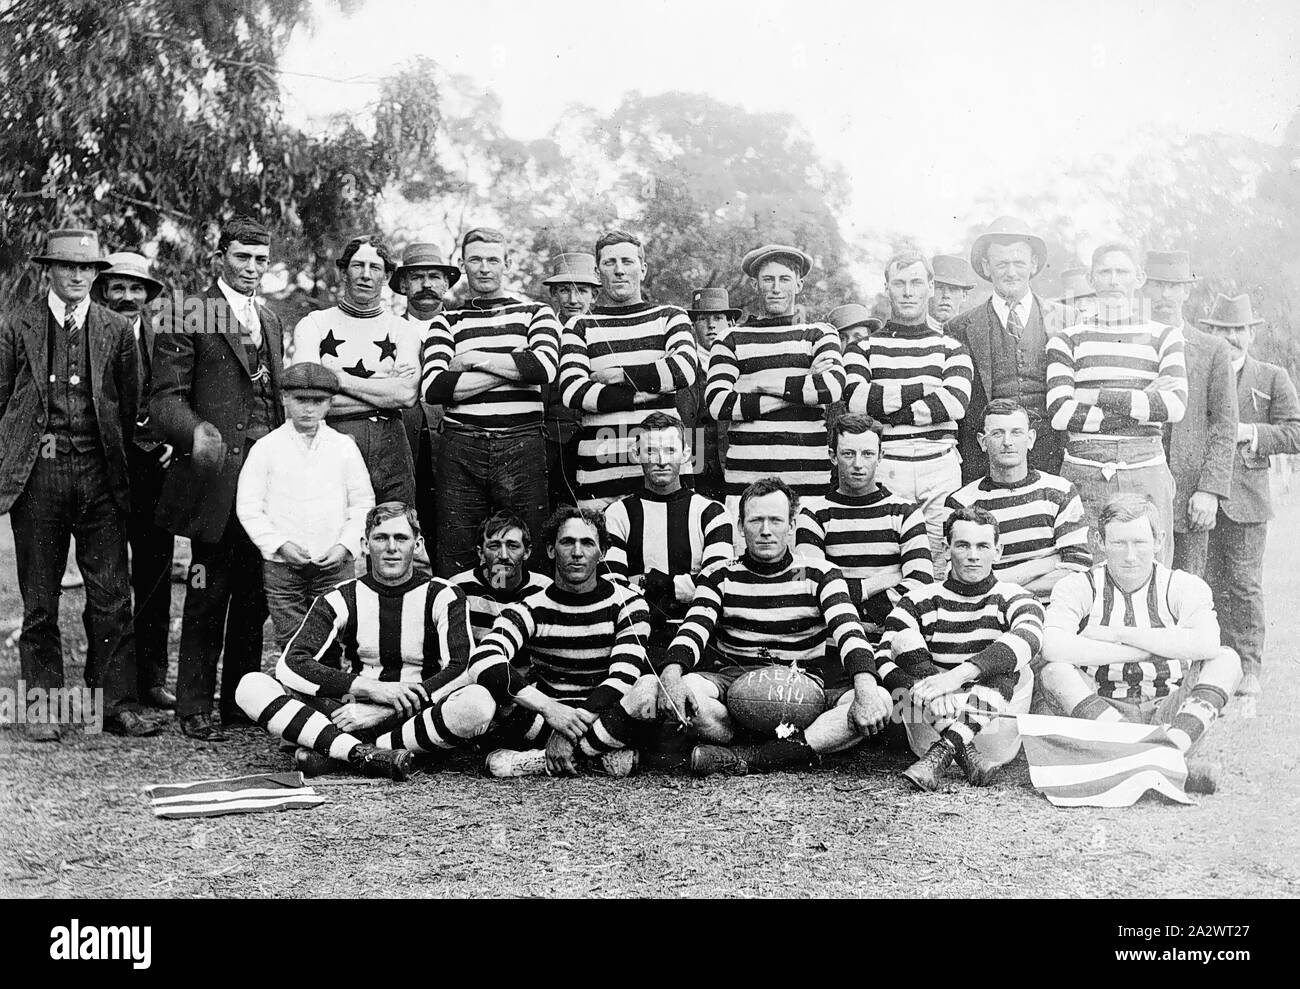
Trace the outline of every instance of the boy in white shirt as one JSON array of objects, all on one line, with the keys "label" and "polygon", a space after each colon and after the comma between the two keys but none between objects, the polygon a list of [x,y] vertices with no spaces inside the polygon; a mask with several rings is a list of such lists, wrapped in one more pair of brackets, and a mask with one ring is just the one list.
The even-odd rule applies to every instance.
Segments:
[{"label": "boy in white shirt", "polygon": [[281,385],[288,420],[252,446],[240,474],[236,502],[237,516],[263,557],[265,592],[277,642],[282,650],[300,625],[315,598],[354,576],[354,560],[360,544],[366,514],[376,503],[367,468],[354,440],[323,422],[340,385],[334,372],[316,363],[292,365],[284,374]]}]

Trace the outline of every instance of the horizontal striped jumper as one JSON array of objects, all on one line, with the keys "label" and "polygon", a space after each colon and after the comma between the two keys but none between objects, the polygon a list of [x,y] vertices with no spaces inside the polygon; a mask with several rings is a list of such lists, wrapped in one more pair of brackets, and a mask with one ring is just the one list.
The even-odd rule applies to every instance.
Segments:
[{"label": "horizontal striped jumper", "polygon": [[733,559],[733,524],[723,505],[685,488],[667,495],[645,490],[614,503],[606,509],[605,518],[610,544],[605,560],[611,576],[624,581],[654,570],[669,576],[692,575],[711,563]]},{"label": "horizontal striped jumper", "polygon": [[415,577],[396,587],[383,586],[369,574],[342,584],[316,599],[277,663],[276,676],[283,686],[305,695],[339,698],[348,693],[355,677],[388,682],[423,683],[431,689],[444,681],[438,674],[452,666],[463,668],[471,649],[472,637],[465,593],[443,579]]},{"label": "horizontal striped jumper", "polygon": [[[780,476],[800,495],[821,493],[829,482],[830,464],[827,457],[826,407],[840,400],[844,389],[843,359],[838,334],[828,323],[795,324],[793,316],[756,319],[734,328],[716,340],[711,349],[706,388],[707,411],[716,423],[729,423],[724,478],[727,495],[740,495],[750,483],[768,476]],[[781,397],[751,393],[750,388],[759,379],[780,379],[783,390]],[[813,363],[824,356],[835,362],[830,370],[815,374],[808,373]]]},{"label": "horizontal striped jumper", "polygon": [[508,605],[525,600],[542,591],[552,583],[551,577],[527,571],[521,584],[513,590],[500,589],[491,587],[481,566],[466,571],[449,578],[449,582],[463,591],[467,598],[474,644],[478,645],[491,629],[500,614]]},{"label": "horizontal striped jumper", "polygon": [[1001,557],[994,565],[994,575],[1018,564],[1058,554],[1062,568],[1085,572],[1093,563],[1088,540],[1088,529],[1078,491],[1072,482],[1059,476],[1040,472],[1031,468],[1025,478],[1017,482],[996,482],[989,475],[970,482],[949,496],[945,504],[947,508],[980,507],[990,512],[999,522]]},{"label": "horizontal striped jumper", "polygon": [[474,650],[470,660],[469,676],[492,692],[499,705],[508,704],[520,685],[509,673],[508,666],[526,649],[530,663],[526,679],[544,694],[565,704],[598,712],[617,704],[640,676],[650,672],[644,647],[650,631],[647,606],[638,594],[624,586],[598,576],[594,590],[583,593],[567,591],[554,584],[527,599],[505,607],[493,628]]},{"label": "horizontal striped jumper", "polygon": [[[695,599],[665,658],[664,665],[679,665],[687,672],[698,665],[706,647],[711,645],[728,664],[752,669],[775,663],[800,663],[805,671],[831,684],[858,673],[875,673],[874,659],[843,577],[837,569],[825,561],[795,558],[788,549],[781,559],[768,563],[754,560],[747,553],[737,560],[713,564],[697,575]],[[827,662],[827,648],[832,642],[843,659],[842,669]]]},{"label": "horizontal striped jumper", "polygon": [[796,548],[806,558],[825,559],[842,572],[863,621],[880,626],[904,592],[934,582],[933,564],[924,515],[918,506],[890,493],[884,486],[878,486],[875,492],[860,496],[846,495],[834,489],[822,496],[805,500],[796,521]]},{"label": "horizontal striped jumper", "polygon": [[[483,429],[505,429],[543,423],[544,413],[542,387],[556,380],[559,363],[559,324],[552,310],[546,304],[506,297],[489,299],[470,299],[464,308],[440,312],[429,325],[423,345],[422,392],[426,403],[443,405],[445,419],[451,423]],[[520,381],[502,381],[493,388],[457,402],[452,398],[462,372],[447,370],[453,358],[474,351],[511,357],[520,375]]]},{"label": "horizontal striped jumper", "polygon": [[[643,474],[633,455],[636,427],[654,411],[675,413],[677,391],[691,388],[700,373],[693,325],[684,310],[674,306],[643,302],[620,306],[595,306],[589,315],[573,317],[562,334],[559,384],[564,405],[584,413],[579,433],[577,479],[583,498],[611,497],[635,492],[642,487]],[[591,375],[610,368],[621,369],[627,378],[621,384],[600,385]]]},{"label": "horizontal striped jumper", "polygon": [[[1047,612],[1046,626],[1078,634],[1088,627],[1178,628],[1202,631],[1206,639],[1219,643],[1220,631],[1209,586],[1202,579],[1186,571],[1171,570],[1155,562],[1150,579],[1143,586],[1128,594],[1115,585],[1104,563],[1084,572],[1066,577],[1055,585]],[[1095,680],[1099,696],[1136,703],[1161,699],[1176,688],[1188,671],[1187,663],[1155,657],[1148,661],[1079,668],[1081,672]]]},{"label": "horizontal striped jumper", "polygon": [[[882,681],[889,690],[910,687],[914,678],[908,670],[928,661],[948,670],[968,661],[981,671],[977,681],[1017,674],[1027,675],[1030,662],[1041,651],[1044,623],[1044,607],[1018,585],[1000,581],[993,575],[971,585],[950,576],[946,581],[907,592],[889,615],[876,655]],[[921,633],[927,648],[906,653],[895,659],[891,656],[894,637],[904,629]]]},{"label": "horizontal striped jumper", "polygon": [[887,457],[907,441],[955,444],[958,422],[963,418],[970,403],[973,374],[972,360],[963,344],[944,334],[936,324],[903,325],[891,321],[882,329],[848,347],[845,357],[847,380],[845,399],[848,412],[865,413],[885,425],[881,455]]},{"label": "horizontal striped jumper", "polygon": [[[1047,402],[1052,428],[1069,432],[1072,439],[1093,436],[1161,436],[1162,424],[1181,422],[1186,410],[1187,392],[1183,334],[1179,328],[1133,319],[1105,323],[1094,316],[1051,336],[1048,342]],[[1149,393],[1143,391],[1159,376],[1178,380],[1177,388]]]}]

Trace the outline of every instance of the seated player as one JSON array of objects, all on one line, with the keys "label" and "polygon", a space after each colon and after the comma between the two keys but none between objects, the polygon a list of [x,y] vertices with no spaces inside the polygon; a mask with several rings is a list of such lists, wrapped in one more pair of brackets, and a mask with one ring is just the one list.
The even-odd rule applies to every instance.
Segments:
[{"label": "seated player", "polygon": [[530,529],[523,520],[508,511],[500,511],[489,516],[480,527],[478,554],[480,565],[450,578],[450,582],[461,589],[467,597],[474,643],[478,644],[491,629],[500,613],[507,605],[526,599],[540,592],[551,584],[551,578],[531,571],[527,564],[532,550]]},{"label": "seated player", "polygon": [[1030,664],[1041,647],[1044,615],[1042,606],[1021,587],[998,580],[993,570],[999,551],[999,523],[987,510],[963,507],[952,512],[944,523],[944,537],[952,567],[945,581],[908,592],[888,617],[876,657],[881,680],[899,702],[909,742],[920,759],[902,774],[920,790],[937,790],[954,758],[971,784],[984,787],[1019,750],[1020,737],[1011,718],[991,728],[998,715],[1029,712],[1034,682]]},{"label": "seated player", "polygon": [[[647,677],[621,707],[628,716],[644,721],[658,716],[687,722],[698,738],[719,744],[697,745],[691,753],[691,771],[698,775],[726,772],[764,771],[814,761],[822,754],[847,748],[883,728],[890,714],[889,698],[877,682],[871,651],[841,572],[823,560],[795,559],[788,544],[799,500],[790,487],[778,478],[763,478],[748,486],[739,499],[746,552],[737,560],[714,563],[696,577],[696,599],[665,657],[661,683]],[[845,685],[827,692],[827,710],[807,729],[754,746],[725,747],[736,735],[726,704],[727,689],[747,672],[777,663],[803,663],[803,671],[825,685],[840,682],[841,656]],[[710,645],[721,657],[719,668],[701,671],[701,661]]]},{"label": "seated player", "polygon": [[827,496],[807,499],[796,521],[796,550],[805,558],[826,560],[842,572],[870,643],[877,644],[885,619],[905,592],[934,582],[933,564],[924,515],[919,506],[893,495],[875,480],[884,426],[862,413],[840,415],[830,433],[830,454],[837,467],[837,485]]},{"label": "seated player", "polygon": [[414,572],[414,558],[421,535],[415,511],[399,502],[386,502],[370,510],[364,524],[370,572],[317,598],[280,658],[274,678],[260,672],[248,673],[240,681],[235,698],[243,711],[272,734],[299,746],[294,760],[307,776],[350,765],[367,775],[404,780],[412,769],[412,752],[435,752],[465,744],[489,728],[497,706],[484,687],[456,682],[444,686],[446,667],[464,666],[472,642],[465,594],[444,580],[423,578]]},{"label": "seated player", "polygon": [[[637,757],[624,736],[612,740],[600,720],[648,670],[644,645],[649,634],[648,611],[642,598],[627,587],[600,574],[601,558],[609,543],[602,516],[591,510],[562,505],[547,521],[542,537],[548,555],[555,565],[555,581],[540,592],[507,606],[470,657],[467,679],[487,687],[502,707],[502,716],[483,746],[491,749],[486,763],[489,774],[499,777],[546,774],[576,775],[582,761],[612,776],[628,776]],[[523,678],[510,664],[526,650],[529,664]]]},{"label": "seated player", "polygon": [[1028,456],[1037,439],[1027,409],[1010,399],[998,399],[988,403],[983,412],[983,428],[977,438],[987,457],[988,474],[959,488],[945,502],[949,509],[977,506],[988,511],[998,520],[1001,537],[1001,554],[993,569],[999,580],[1018,584],[1045,602],[1057,582],[1072,573],[1084,572],[1093,564],[1082,504],[1073,482],[1029,467]]},{"label": "seated player", "polygon": [[[1106,562],[1062,581],[1054,588],[1047,612],[1041,681],[1043,695],[1060,712],[1076,718],[1167,725],[1169,736],[1186,755],[1195,748],[1233,694],[1242,675],[1237,653],[1220,645],[1220,631],[1210,589],[1202,579],[1185,571],[1168,569],[1156,561],[1162,535],[1157,507],[1142,494],[1125,494],[1109,500],[1099,514],[1098,525]],[[1212,793],[1217,770],[1213,764],[1189,765],[1188,789]]]},{"label": "seated player", "polygon": [[646,652],[652,661],[662,657],[695,596],[695,577],[705,565],[734,558],[732,523],[723,505],[683,487],[680,478],[683,465],[691,456],[682,422],[673,416],[657,412],[644,419],[633,450],[644,476],[644,489],[609,506],[604,513],[610,548],[604,559],[610,576],[628,584],[643,596],[649,609],[651,632]]}]

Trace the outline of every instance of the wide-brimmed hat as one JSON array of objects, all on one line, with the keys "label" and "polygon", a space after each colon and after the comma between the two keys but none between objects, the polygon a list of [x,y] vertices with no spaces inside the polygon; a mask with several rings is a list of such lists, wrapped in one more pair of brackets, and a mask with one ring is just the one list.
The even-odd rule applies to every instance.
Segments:
[{"label": "wide-brimmed hat", "polygon": [[1185,251],[1148,251],[1145,258],[1144,267],[1148,280],[1176,283],[1196,283],[1200,278],[1191,272],[1189,254]]},{"label": "wide-brimmed hat", "polygon": [[866,328],[870,333],[882,328],[884,324],[882,320],[874,315],[871,310],[861,304],[852,303],[839,306],[830,311],[825,320],[839,332],[860,326]]},{"label": "wide-brimmed hat", "polygon": [[970,262],[973,270],[978,276],[986,281],[991,281],[983,272],[981,262],[986,258],[989,245],[995,242],[1027,241],[1031,246],[1031,255],[1037,259],[1040,272],[1046,261],[1047,253],[1045,240],[1032,233],[1025,222],[1015,217],[1004,216],[995,219],[975,241],[971,249]]},{"label": "wide-brimmed hat", "polygon": [[1062,273],[1062,287],[1061,294],[1055,301],[1064,303],[1083,298],[1095,297],[1096,293],[1088,278],[1090,272],[1088,268],[1080,266],[1065,269]]},{"label": "wide-brimmed hat", "polygon": [[389,288],[397,294],[402,294],[402,277],[404,272],[414,268],[430,267],[439,270],[446,276],[449,290],[459,279],[462,273],[458,267],[446,263],[441,252],[433,243],[412,243],[403,250],[401,261],[390,277]]},{"label": "wide-brimmed hat", "polygon": [[940,254],[934,256],[931,261],[935,282],[951,285],[969,290],[975,287],[975,275],[968,262],[965,258],[957,255]]},{"label": "wide-brimmed hat", "polygon": [[132,252],[116,252],[107,256],[108,267],[98,272],[96,276],[97,281],[113,277],[128,277],[144,283],[146,290],[146,301],[150,302],[164,290],[164,284],[153,278],[150,273],[150,262],[142,255]]},{"label": "wide-brimmed hat", "polygon": [[746,254],[742,261],[742,270],[747,276],[756,277],[758,270],[765,261],[776,255],[788,255],[800,262],[799,276],[804,277],[809,273],[813,264],[811,257],[799,248],[787,245],[775,244],[767,244],[753,250]]},{"label": "wide-brimmed hat", "polygon": [[1254,326],[1264,323],[1265,319],[1254,317],[1250,296],[1246,294],[1230,297],[1219,293],[1209,315],[1199,320],[1202,325],[1226,327],[1237,327]]},{"label": "wide-brimmed hat", "polygon": [[46,253],[32,257],[33,262],[44,264],[60,263],[89,264],[101,268],[109,267],[110,263],[102,256],[97,234],[94,230],[82,229],[58,229],[50,232],[47,238]]},{"label": "wide-brimmed hat", "polygon": [[596,268],[596,258],[593,254],[581,252],[560,253],[551,260],[552,274],[542,281],[543,285],[568,284],[588,285],[600,289],[601,284]]},{"label": "wide-brimmed hat", "polygon": [[304,362],[292,365],[284,372],[281,382],[281,391],[315,391],[333,395],[339,393],[340,385],[338,377],[334,372],[318,363]]},{"label": "wide-brimmed hat", "polygon": [[741,309],[730,307],[728,290],[724,288],[708,287],[693,290],[690,308],[686,310],[688,316],[692,319],[702,316],[718,314],[725,314],[731,321],[738,321],[741,315]]}]

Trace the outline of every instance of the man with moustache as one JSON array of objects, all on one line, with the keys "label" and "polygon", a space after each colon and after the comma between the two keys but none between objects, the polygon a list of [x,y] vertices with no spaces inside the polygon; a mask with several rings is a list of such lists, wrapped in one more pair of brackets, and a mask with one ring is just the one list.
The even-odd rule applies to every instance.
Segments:
[{"label": "man with moustache", "polygon": [[1047,420],[1047,340],[1067,323],[1067,310],[1032,293],[1030,283],[1047,262],[1046,242],[1018,218],[1003,216],[994,221],[971,245],[971,266],[980,277],[991,284],[994,293],[986,303],[953,317],[944,329],[969,351],[974,371],[970,404],[957,429],[962,483],[969,483],[987,474],[987,459],[979,441],[984,406],[993,399],[1011,399],[1029,410],[1036,439],[1029,455],[1029,467],[1047,474],[1060,474],[1063,453],[1061,438]]},{"label": "man with moustache", "polygon": [[[544,385],[545,405],[547,472],[550,511],[554,511],[560,504],[576,504],[578,448],[578,435],[582,414],[564,405],[557,382]],[[551,275],[542,282],[546,286],[559,324],[563,328],[572,318],[589,314],[600,286],[594,255],[580,252],[559,254],[553,261]]]},{"label": "man with moustache", "polygon": [[1224,341],[1185,322],[1182,311],[1197,277],[1191,273],[1189,256],[1186,251],[1152,252],[1146,253],[1145,268],[1148,276],[1142,292],[1151,308],[1150,315],[1157,322],[1181,329],[1184,338],[1188,391],[1187,411],[1182,420],[1165,429],[1164,445],[1175,484],[1172,567],[1204,578],[1209,532],[1215,525],[1220,503],[1229,497],[1238,425],[1237,397],[1231,347]]},{"label": "man with moustache", "polygon": [[92,298],[128,319],[137,351],[139,413],[131,444],[126,448],[132,502],[126,533],[130,550],[130,566],[134,605],[134,625],[139,701],[166,710],[176,707],[176,696],[166,687],[171,596],[171,569],[175,536],[154,521],[166,468],[172,458],[173,446],[164,442],[150,426],[148,400],[152,377],[154,333],[152,314],[145,311],[164,289],[163,284],[152,277],[148,260],[138,253],[120,252],[108,255],[109,268],[100,272],[91,291]]},{"label": "man with moustache", "polygon": [[294,363],[318,363],[337,374],[340,387],[332,402],[327,425],[355,440],[369,471],[376,503],[395,501],[412,506],[416,501],[414,465],[402,413],[417,401],[420,372],[420,334],[409,322],[389,312],[381,301],[382,285],[397,268],[387,244],[375,234],[350,239],[335,264],[341,276],[342,296],[337,306],[307,314],[294,329]]},{"label": "man with moustache", "polygon": [[[97,234],[92,230],[66,229],[49,232],[46,252],[32,260],[43,267],[49,289],[41,298],[0,321],[0,512],[10,513],[23,618],[19,647],[21,682],[29,689],[62,690],[64,675],[59,619],[60,584],[72,534],[85,583],[86,685],[103,689],[103,709],[108,729],[130,736],[154,735],[161,725],[139,713],[125,530],[131,506],[127,456],[137,417],[138,388],[135,345],[126,320],[89,299],[96,272],[111,266],[100,255]],[[62,729],[54,720],[29,720],[26,734],[31,741],[58,742]]]},{"label": "man with moustache", "polygon": [[213,743],[228,738],[210,718],[218,664],[222,666],[220,712],[225,724],[247,723],[234,698],[241,676],[261,667],[263,627],[268,614],[262,579],[261,555],[238,520],[235,504],[239,474],[251,446],[283,422],[280,386],[283,348],[281,321],[255,297],[270,262],[270,233],[261,223],[239,217],[221,226],[216,255],[217,276],[201,299],[187,300],[181,313],[173,307],[160,310],[155,331],[150,421],[175,452],[163,482],[156,518],[160,525],[191,540],[192,558],[185,599],[178,664],[176,711],[183,734]]},{"label": "man with moustache", "polygon": [[722,288],[702,288],[693,291],[691,306],[686,312],[694,324],[701,372],[692,386],[677,393],[677,412],[686,428],[695,461],[694,488],[707,498],[722,501],[725,497],[725,482],[722,468],[728,445],[728,424],[714,421],[708,411],[706,396],[706,375],[710,351],[714,343],[740,321],[741,309],[730,307],[728,290]]},{"label": "man with moustache", "polygon": [[974,274],[967,260],[959,255],[939,254],[930,259],[935,278],[934,291],[929,301],[929,313],[934,320],[943,325],[963,311],[970,292],[975,286]]},{"label": "man with moustache", "polygon": [[480,529],[478,565],[451,578],[450,583],[460,588],[466,595],[469,605],[473,637],[476,644],[488,633],[506,606],[529,598],[552,584],[551,577],[532,571],[527,565],[532,548],[532,536],[526,522],[507,511],[499,511],[486,519]]}]

